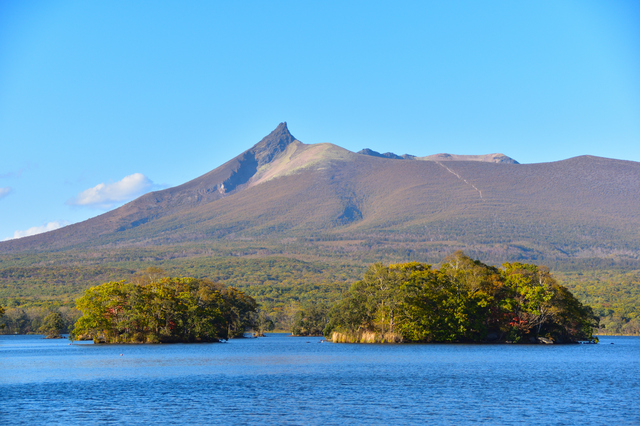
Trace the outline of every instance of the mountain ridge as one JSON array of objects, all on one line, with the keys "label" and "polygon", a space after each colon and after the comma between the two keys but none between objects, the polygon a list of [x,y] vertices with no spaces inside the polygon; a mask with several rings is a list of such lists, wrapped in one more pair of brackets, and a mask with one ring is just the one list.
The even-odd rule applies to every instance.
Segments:
[{"label": "mountain ridge", "polygon": [[510,164],[521,164],[512,158],[500,153],[477,155],[461,155],[442,153],[421,157],[409,154],[400,155],[390,152],[382,153],[366,148],[356,153],[375,157],[402,160],[442,161],[476,161],[497,163]]},{"label": "mountain ridge", "polygon": [[[290,134],[286,123],[280,123],[277,128],[255,145],[212,171],[179,186],[147,194],[119,208],[88,220],[47,233],[0,243],[0,254],[77,249],[99,250],[107,248],[157,246],[198,242],[223,246],[240,241],[270,241],[280,248],[280,241],[296,241],[301,247],[279,249],[294,256],[302,250],[333,256],[345,249],[343,255],[348,256],[368,250],[381,258],[406,254],[412,258],[430,260],[443,255],[443,250],[462,249],[492,258],[564,261],[593,258],[627,259],[634,262],[640,260],[640,200],[640,163],[589,156],[582,156],[551,163],[524,164],[458,159],[421,161],[421,157],[411,161],[355,153],[328,143],[306,145]],[[346,241],[369,241],[370,249]],[[320,240],[346,242],[321,245]]]}]

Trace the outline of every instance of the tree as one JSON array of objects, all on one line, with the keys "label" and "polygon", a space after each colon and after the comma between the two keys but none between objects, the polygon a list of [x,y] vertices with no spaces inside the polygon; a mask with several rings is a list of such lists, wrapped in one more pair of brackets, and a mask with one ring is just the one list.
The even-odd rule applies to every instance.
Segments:
[{"label": "tree", "polygon": [[292,334],[296,336],[322,336],[325,328],[328,322],[328,314],[329,308],[324,304],[309,303],[296,313],[292,329]]},{"label": "tree", "polygon": [[[330,310],[328,324],[324,332],[329,337],[335,331],[348,338],[339,337],[340,341],[360,341],[364,334],[375,334],[374,338],[366,337],[363,341],[463,342],[506,340],[511,341],[537,341],[538,336],[544,336],[560,342],[566,342],[592,338],[592,330],[599,324],[590,307],[582,305],[568,290],[557,283],[547,268],[521,263],[506,263],[499,269],[469,258],[460,251],[445,260],[439,269],[415,262],[386,266],[379,264],[372,265],[361,280],[355,283]],[[390,335],[398,335],[401,337],[390,339]]]},{"label": "tree", "polygon": [[30,330],[31,321],[30,321],[28,316],[24,309],[17,308],[8,310],[5,316],[6,325],[10,334],[27,334]]},{"label": "tree", "polygon": [[349,291],[344,293],[341,299],[332,306],[329,312],[329,320],[323,332],[325,336],[331,336],[332,332],[336,331],[354,334],[370,329],[372,326],[372,316],[370,311],[367,306],[367,300],[366,295],[359,291],[358,283],[354,283]]},{"label": "tree", "polygon": [[271,331],[275,329],[275,325],[273,321],[268,314],[263,310],[259,310],[255,315],[254,326],[254,337],[263,337],[266,331]]},{"label": "tree", "polygon": [[242,337],[247,329],[254,327],[254,317],[251,315],[257,311],[258,306],[254,299],[250,297],[243,292],[233,287],[229,287],[221,292],[225,303],[224,317],[227,328],[226,338]]},{"label": "tree", "polygon": [[87,289],[83,297],[76,300],[76,308],[84,313],[75,324],[71,337],[88,338],[97,342],[106,341],[118,341],[119,335],[129,330],[121,330],[123,318],[126,310],[130,309],[129,296],[134,285],[121,281],[119,282],[110,282]]},{"label": "tree", "polygon": [[91,339],[95,341],[112,343],[141,342],[155,343],[164,342],[198,342],[215,341],[241,335],[252,324],[251,315],[258,308],[255,300],[234,288],[227,289],[222,285],[211,281],[192,278],[166,278],[135,285],[124,281],[106,283],[86,290],[85,295],[76,301],[76,305],[83,314],[76,322],[73,332],[74,336]]},{"label": "tree", "polygon": [[65,323],[60,313],[56,311],[50,313],[45,317],[41,326],[39,329],[39,332],[44,335],[48,338],[59,338],[62,330],[65,328]]},{"label": "tree", "polygon": [[161,268],[150,266],[143,271],[136,274],[132,279],[132,283],[139,285],[143,285],[159,281],[161,278],[166,276],[165,271]]}]

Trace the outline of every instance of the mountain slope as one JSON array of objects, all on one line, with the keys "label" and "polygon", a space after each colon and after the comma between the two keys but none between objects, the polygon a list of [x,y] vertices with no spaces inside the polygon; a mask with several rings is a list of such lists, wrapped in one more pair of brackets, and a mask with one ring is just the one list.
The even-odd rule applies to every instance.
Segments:
[{"label": "mountain slope", "polygon": [[196,206],[213,202],[229,194],[244,188],[257,171],[286,151],[287,147],[297,141],[290,133],[285,123],[281,123],[277,128],[253,147],[208,173],[179,186],[147,194],[119,208],[83,222],[71,225],[55,231],[26,238],[8,241],[0,245],[0,253],[25,250],[47,250],[85,243],[102,235],[121,232],[141,225],[159,218],[187,210]]},{"label": "mountain slope", "polygon": [[483,161],[442,161],[435,156],[401,160],[353,153],[331,144],[304,145],[290,134],[285,123],[281,123],[275,130],[252,148],[212,171],[180,186],[148,194],[120,208],[84,222],[41,235],[0,243],[0,253],[78,248],[97,250],[104,248],[158,246],[199,242],[222,246],[243,241],[270,241],[277,245],[286,240],[282,252],[353,256],[366,255],[382,259],[388,258],[437,259],[456,249],[463,249],[487,261],[523,260],[569,262],[582,259],[623,259],[637,263],[640,256],[640,163],[585,156],[557,162],[536,164],[500,163],[490,156]]}]

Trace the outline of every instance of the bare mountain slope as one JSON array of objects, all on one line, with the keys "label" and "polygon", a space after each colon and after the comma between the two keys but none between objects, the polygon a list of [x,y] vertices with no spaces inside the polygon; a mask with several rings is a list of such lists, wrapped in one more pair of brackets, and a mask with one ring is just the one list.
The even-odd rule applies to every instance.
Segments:
[{"label": "bare mountain slope", "polygon": [[11,241],[0,243],[0,253],[28,250],[53,250],[71,246],[94,244],[104,236],[108,236],[107,240],[113,240],[112,236],[117,235],[116,240],[123,241],[127,230],[158,220],[163,217],[176,215],[188,217],[188,211],[199,206],[207,205],[230,195],[278,177],[289,175],[311,167],[320,167],[335,160],[346,160],[356,155],[332,144],[305,145],[294,138],[288,130],[286,123],[281,123],[275,130],[250,149],[208,173],[179,186],[160,191],[149,193],[121,207],[94,218],[47,233]]},{"label": "bare mountain slope", "polygon": [[474,161],[498,163],[513,164],[519,164],[517,161],[503,154],[499,153],[480,155],[459,155],[453,154],[442,153],[423,157],[414,157],[418,160],[429,161]]},{"label": "bare mountain slope", "polygon": [[481,155],[460,155],[444,153],[436,154],[428,156],[420,157],[408,154],[400,156],[391,152],[382,153],[366,148],[358,152],[358,154],[366,155],[381,158],[385,158],[403,160],[443,161],[474,161],[500,163],[513,164],[519,164],[517,161],[503,154],[498,153]]},{"label": "bare mountain slope", "polygon": [[180,186],[148,194],[120,208],[84,222],[41,235],[0,243],[0,253],[80,247],[88,248],[163,245],[193,242],[257,241],[261,239],[305,241],[322,251],[317,239],[362,241],[348,250],[388,250],[421,259],[434,258],[436,252],[462,248],[486,259],[567,260],[589,258],[623,258],[637,261],[640,257],[640,163],[585,156],[552,163],[526,164],[474,161],[398,159],[356,154],[330,144],[305,145],[293,137],[283,122],[258,144],[213,171]]},{"label": "bare mountain slope", "polygon": [[0,253],[24,250],[48,250],[86,243],[100,236],[120,232],[169,215],[185,211],[199,205],[210,203],[247,186],[250,179],[256,175],[257,171],[276,159],[286,151],[288,146],[297,142],[287,129],[286,123],[281,123],[277,128],[253,147],[208,173],[179,186],[160,191],[149,193],[119,208],[83,222],[71,225],[61,229],[32,237],[8,241],[0,246]]}]

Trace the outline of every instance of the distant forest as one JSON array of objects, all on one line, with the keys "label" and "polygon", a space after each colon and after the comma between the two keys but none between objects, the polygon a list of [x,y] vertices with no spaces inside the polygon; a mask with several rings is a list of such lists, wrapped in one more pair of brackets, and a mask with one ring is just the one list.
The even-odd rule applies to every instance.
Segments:
[{"label": "distant forest", "polygon": [[[5,326],[0,333],[13,334],[39,333],[46,317],[56,312],[64,325],[62,332],[68,332],[81,314],[75,307],[75,299],[82,296],[85,290],[97,284],[124,280],[134,282],[148,268],[161,268],[166,276],[206,279],[228,287],[235,287],[254,299],[260,306],[261,315],[268,317],[279,331],[291,331],[304,311],[324,311],[339,300],[352,284],[362,278],[368,266],[376,262],[355,262],[341,255],[319,259],[311,253],[307,256],[289,257],[284,253],[274,255],[275,247],[258,245],[251,247],[239,246],[236,253],[203,246],[184,246],[182,250],[152,249],[121,249],[110,252],[92,253],[81,252],[4,256],[0,260],[0,306],[4,306],[5,312],[0,321]],[[552,273],[559,283],[567,288],[583,303],[593,307],[595,313],[600,316],[599,334],[640,334],[640,271],[615,268],[603,263],[612,269],[566,268]],[[388,256],[388,263],[406,262],[406,256]]]}]

